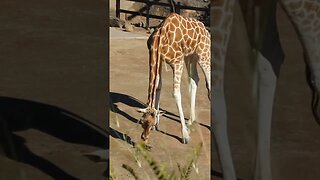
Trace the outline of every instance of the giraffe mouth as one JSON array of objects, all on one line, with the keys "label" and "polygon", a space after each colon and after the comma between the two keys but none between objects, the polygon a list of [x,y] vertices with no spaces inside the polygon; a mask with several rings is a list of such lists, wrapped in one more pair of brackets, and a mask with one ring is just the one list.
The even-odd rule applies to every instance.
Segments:
[{"label": "giraffe mouth", "polygon": [[145,133],[144,131],[141,135],[141,139],[145,142],[147,142],[148,138],[149,137],[145,135]]}]

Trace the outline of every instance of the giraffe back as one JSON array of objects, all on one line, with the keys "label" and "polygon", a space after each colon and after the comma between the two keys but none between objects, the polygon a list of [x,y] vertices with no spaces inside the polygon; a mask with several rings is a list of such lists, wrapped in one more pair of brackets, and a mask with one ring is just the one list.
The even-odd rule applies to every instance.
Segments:
[{"label": "giraffe back", "polygon": [[210,33],[206,29],[203,23],[195,19],[183,17],[175,13],[172,13],[165,19],[161,26],[158,30],[153,36],[159,36],[159,44],[160,50],[159,52],[166,62],[170,64],[177,60],[180,60],[183,56],[187,56],[195,53],[199,55],[205,55],[210,56]]}]

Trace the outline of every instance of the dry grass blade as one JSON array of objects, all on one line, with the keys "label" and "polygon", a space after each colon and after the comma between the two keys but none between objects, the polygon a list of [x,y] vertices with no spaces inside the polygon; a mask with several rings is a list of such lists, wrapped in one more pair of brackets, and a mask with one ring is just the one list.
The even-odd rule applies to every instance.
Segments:
[{"label": "dry grass blade", "polygon": [[117,179],[113,168],[110,162],[110,173],[109,180],[116,180]]},{"label": "dry grass blade", "polygon": [[123,164],[122,167],[128,171],[128,173],[129,171],[131,175],[137,180],[139,180],[139,179],[132,167],[128,166],[130,165]]},{"label": "dry grass blade", "polygon": [[188,180],[190,175],[191,174],[193,165],[196,163],[200,155],[201,150],[203,145],[201,142],[198,147],[194,150],[194,153],[192,158],[185,167],[181,168],[181,165],[179,164],[177,164],[180,174],[180,179],[183,180]]},{"label": "dry grass blade", "polygon": [[159,180],[169,180],[170,177],[166,171],[158,165],[158,164],[147,152],[145,145],[141,144],[139,144],[136,146],[137,150],[148,163]]}]

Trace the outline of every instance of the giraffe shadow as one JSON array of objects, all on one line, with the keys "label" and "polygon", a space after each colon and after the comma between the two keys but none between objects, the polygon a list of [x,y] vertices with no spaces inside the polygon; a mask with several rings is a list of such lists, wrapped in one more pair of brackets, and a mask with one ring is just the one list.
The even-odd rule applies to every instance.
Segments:
[{"label": "giraffe shadow", "polygon": [[[135,123],[139,123],[141,124],[139,120],[133,117],[127,113],[119,109],[117,103],[122,103],[128,106],[135,108],[144,108],[147,106],[139,100],[131,96],[119,93],[111,92],[109,93],[110,99],[110,107],[111,111],[120,115],[132,122]],[[128,143],[131,145],[135,144],[134,142],[130,141],[130,143],[126,141],[128,138],[131,139],[128,135],[122,133],[115,130],[111,128],[113,130],[113,134],[114,136],[111,135],[112,137],[120,139]],[[182,142],[182,138],[178,136],[165,132],[161,130],[158,130],[158,132],[176,139],[181,142]],[[170,116],[178,117],[180,117],[170,112],[166,111],[166,115],[167,114],[171,116],[163,115],[166,117],[179,123],[181,121]],[[123,136],[127,138],[124,139]]]},{"label": "giraffe shadow", "polygon": [[[180,117],[177,115],[167,111],[166,112],[163,116],[169,119],[178,122],[176,123],[180,123]],[[195,123],[206,128],[210,131],[211,131],[211,127],[200,122],[196,122],[198,121],[194,122]],[[186,118],[185,118],[185,120],[190,120]],[[163,110],[162,108],[161,110]]]},{"label": "giraffe shadow", "polygon": [[114,138],[120,139],[121,140],[125,142],[134,147],[135,147],[136,143],[137,142],[132,141],[131,137],[126,134],[120,132],[114,129],[109,127],[109,131],[111,136]]},{"label": "giraffe shadow", "polygon": [[[29,149],[26,144],[27,141],[33,141],[35,140],[25,138],[14,133],[16,132],[31,129],[35,129],[41,131],[41,132],[55,137],[65,142],[81,144],[96,147],[100,149],[106,149],[109,142],[108,136],[106,131],[96,126],[89,121],[73,113],[57,107],[31,101],[5,97],[0,97],[0,154],[5,156],[15,161],[24,163],[32,166],[36,168],[55,179],[78,179],[69,174],[59,167],[43,157],[36,154]],[[47,142],[38,142],[42,144]]]},{"label": "giraffe shadow", "polygon": [[[139,123],[139,120],[131,116],[127,113],[120,110],[117,105],[116,103],[122,103],[127,105],[128,106],[136,108],[144,108],[147,106],[139,100],[131,96],[119,93],[111,92],[109,93],[110,97],[110,105],[111,111],[120,115],[132,122],[135,123]],[[133,148],[136,144],[136,142],[132,141],[131,137],[130,137],[126,134],[120,132],[116,130],[109,127],[110,133],[110,135],[114,138],[120,139],[121,140],[133,146]],[[179,116],[171,112],[167,111],[166,112],[163,116],[178,123],[180,123],[180,121]],[[161,133],[176,139],[182,142],[182,138],[179,137],[161,130],[157,130]],[[211,176],[219,177],[223,178],[223,174],[219,172],[214,170],[211,170]],[[201,123],[197,123],[200,125],[210,130],[210,126]],[[239,180],[241,179],[236,179]]]}]

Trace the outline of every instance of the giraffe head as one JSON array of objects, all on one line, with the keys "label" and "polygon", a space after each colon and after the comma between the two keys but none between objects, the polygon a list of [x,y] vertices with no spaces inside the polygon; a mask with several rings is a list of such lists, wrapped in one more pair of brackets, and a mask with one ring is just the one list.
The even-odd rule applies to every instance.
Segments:
[{"label": "giraffe head", "polygon": [[148,108],[141,109],[137,109],[138,112],[143,113],[142,117],[140,120],[142,124],[143,129],[144,129],[141,135],[141,139],[146,142],[149,137],[150,133],[152,127],[156,126],[158,122],[157,123],[157,118],[165,113],[164,111],[158,110],[157,110],[154,108],[146,107]]}]

